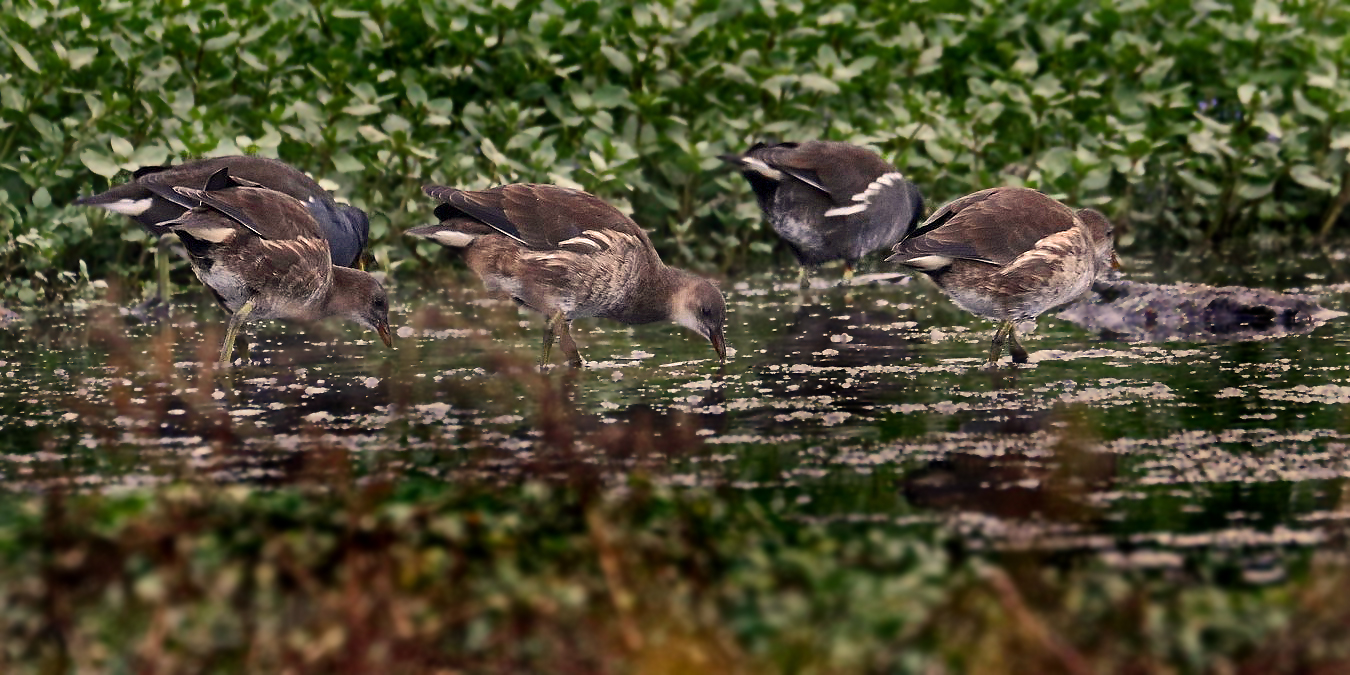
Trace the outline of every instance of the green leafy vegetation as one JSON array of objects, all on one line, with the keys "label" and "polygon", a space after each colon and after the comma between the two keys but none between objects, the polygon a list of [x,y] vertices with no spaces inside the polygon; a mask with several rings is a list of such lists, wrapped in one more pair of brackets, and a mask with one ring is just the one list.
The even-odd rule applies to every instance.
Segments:
[{"label": "green leafy vegetation", "polygon": [[1201,559],[1183,580],[1120,570],[1050,554],[1021,554],[997,567],[888,524],[811,524],[775,515],[774,499],[742,499],[700,490],[670,491],[636,479],[625,490],[604,497],[579,473],[564,481],[530,479],[515,483],[350,481],[346,454],[334,447],[308,456],[334,491],[290,487],[277,491],[189,484],[118,497],[6,497],[0,514],[1,665],[7,673],[151,670],[426,672],[437,667],[472,672],[1164,672],[1338,672],[1350,662],[1343,636],[1350,576],[1336,565],[1316,565],[1293,582],[1270,587],[1214,585],[1212,566]]},{"label": "green leafy vegetation", "polygon": [[0,16],[0,270],[9,280],[0,299],[27,304],[60,299],[88,279],[147,278],[145,236],[122,217],[65,206],[76,196],[104,189],[134,168],[198,156],[245,152],[281,157],[318,176],[372,216],[374,258],[396,276],[417,277],[444,260],[433,245],[407,241],[400,231],[429,219],[429,204],[417,190],[426,181],[474,188],[505,181],[546,181],[587,188],[631,210],[673,262],[732,275],[769,262],[776,245],[743,181],[715,158],[763,139],[830,138],[874,146],[915,181],[934,204],[992,185],[1029,184],[1079,205],[1101,205],[1115,221],[1124,245],[1190,245],[1226,239],[1272,244],[1300,235],[1332,235],[1350,196],[1350,91],[1341,75],[1350,71],[1350,6],[1331,0],[1296,3],[1045,2],[1035,1],[860,3],[749,1],[678,3],[511,1],[178,3],[5,0]]}]

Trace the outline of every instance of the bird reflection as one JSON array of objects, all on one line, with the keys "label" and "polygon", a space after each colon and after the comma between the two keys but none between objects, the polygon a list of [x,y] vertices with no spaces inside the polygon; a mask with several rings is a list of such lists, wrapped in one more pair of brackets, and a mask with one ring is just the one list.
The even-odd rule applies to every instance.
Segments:
[{"label": "bird reflection", "polygon": [[1111,489],[1118,473],[1117,456],[1094,450],[1093,433],[1077,416],[1063,411],[1031,411],[1015,406],[980,411],[962,422],[959,429],[966,442],[998,448],[993,452],[955,451],[908,474],[901,480],[902,493],[915,506],[939,511],[980,513],[1008,520],[1040,520],[1056,522],[1083,522],[1096,520],[1099,516],[1084,499],[1087,494]]}]

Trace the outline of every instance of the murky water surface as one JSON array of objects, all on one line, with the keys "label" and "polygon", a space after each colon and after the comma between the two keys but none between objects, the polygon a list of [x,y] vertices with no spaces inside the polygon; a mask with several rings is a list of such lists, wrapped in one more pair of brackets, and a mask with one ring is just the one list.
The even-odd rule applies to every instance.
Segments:
[{"label": "murky water surface", "polygon": [[[471,277],[438,289],[396,289],[396,349],[386,351],[373,335],[331,324],[299,330],[277,323],[254,328],[253,364],[223,376],[204,366],[217,351],[223,316],[195,288],[182,294],[172,325],[138,326],[108,304],[74,307],[68,314],[23,317],[0,332],[0,486],[9,492],[64,488],[116,491],[188,477],[268,485],[324,481],[355,469],[364,480],[517,480],[522,473],[596,469],[618,490],[636,478],[678,486],[712,486],[804,520],[891,522],[900,527],[949,530],[972,549],[1078,551],[1130,566],[1179,567],[1191,551],[1231,557],[1250,582],[1282,576],[1283,568],[1266,562],[1274,551],[1315,549],[1337,537],[1350,511],[1342,492],[1350,469],[1350,321],[1338,318],[1299,334],[1277,331],[1236,342],[1137,342],[1102,335],[1048,315],[1025,341],[1032,363],[991,372],[980,368],[994,326],[959,311],[923,281],[901,279],[844,289],[831,286],[839,271],[827,270],[803,293],[790,271],[727,284],[733,357],[720,371],[706,342],[674,325],[630,327],[584,319],[573,329],[589,368],[534,373],[543,319],[486,296]],[[1225,273],[1196,265],[1135,263],[1130,278],[1164,284],[1196,270],[1209,283],[1240,283],[1316,294],[1327,309],[1350,310],[1345,261],[1334,256],[1300,264],[1315,272]]]}]

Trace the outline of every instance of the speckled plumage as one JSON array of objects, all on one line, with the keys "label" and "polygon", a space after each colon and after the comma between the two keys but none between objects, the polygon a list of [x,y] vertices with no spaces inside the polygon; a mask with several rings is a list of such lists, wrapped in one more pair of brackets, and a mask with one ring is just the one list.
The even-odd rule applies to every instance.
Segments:
[{"label": "speckled plumage", "polygon": [[[152,184],[148,187],[156,196],[185,208],[181,216],[164,223],[164,227],[178,235],[187,249],[194,272],[231,316],[231,333],[244,322],[277,319],[310,323],[330,316],[341,316],[378,332],[386,345],[390,344],[387,297],[379,282],[366,272],[333,265],[329,248],[320,226],[306,206],[294,197],[234,178],[224,168],[207,181],[208,189]],[[227,361],[232,340],[228,336],[221,360]]]},{"label": "speckled plumage", "polygon": [[787,242],[802,266],[815,266],[834,260],[843,260],[849,268],[870,251],[895,243],[923,215],[923,200],[917,188],[874,152],[842,142],[812,141],[803,143],[757,144],[742,155],[725,155],[721,159],[738,167],[750,183],[771,227]]},{"label": "speckled plumage", "polygon": [[635,325],[670,319],[692,329],[710,341],[724,360],[725,305],[720,293],[709,281],[663,264],[643,229],[608,203],[588,193],[550,185],[512,184],[481,191],[467,191],[437,186],[425,186],[425,193],[443,203],[435,211],[439,224],[415,227],[406,233],[465,250],[465,260],[488,287],[550,317],[550,332],[546,335],[545,356],[555,331],[561,333],[564,350],[575,365],[581,363],[567,326],[578,317],[600,317]]},{"label": "speckled plumage", "polygon": [[972,313],[1004,323],[995,337],[991,360],[996,360],[1005,334],[1011,341],[1014,361],[1025,362],[1026,354],[1017,342],[1013,325],[1079,298],[1114,261],[1110,223],[1096,210],[1084,209],[1077,212],[1039,192],[1024,188],[1003,187],[980,191],[948,203],[893,247],[893,253],[888,260],[925,273],[959,306]]}]

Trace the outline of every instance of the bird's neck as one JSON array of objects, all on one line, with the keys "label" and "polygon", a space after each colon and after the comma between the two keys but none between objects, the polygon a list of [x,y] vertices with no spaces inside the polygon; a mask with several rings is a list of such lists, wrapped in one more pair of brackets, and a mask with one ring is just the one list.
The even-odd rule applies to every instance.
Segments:
[{"label": "bird's neck", "polygon": [[317,304],[316,316],[312,318],[316,320],[334,316],[342,316],[356,313],[359,309],[360,294],[351,292],[362,286],[364,281],[363,277],[368,276],[365,272],[335,265],[332,269],[333,273],[332,282],[328,287],[321,303]]},{"label": "bird's neck", "polygon": [[658,261],[647,279],[630,293],[628,302],[620,303],[618,316],[609,317],[630,324],[642,324],[668,320],[672,314],[672,307],[679,292],[686,284],[686,273],[667,266]]}]

